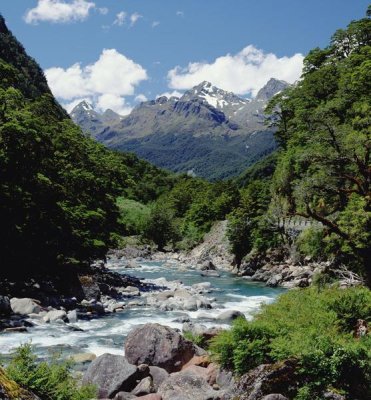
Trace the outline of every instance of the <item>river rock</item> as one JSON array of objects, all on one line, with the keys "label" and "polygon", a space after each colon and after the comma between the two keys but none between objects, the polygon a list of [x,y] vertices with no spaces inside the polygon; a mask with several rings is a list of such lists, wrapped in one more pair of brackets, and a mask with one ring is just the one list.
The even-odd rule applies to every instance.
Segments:
[{"label": "river rock", "polygon": [[162,397],[163,400],[218,400],[221,398],[221,393],[212,389],[205,379],[202,378],[192,371],[185,370],[183,371],[171,374],[161,385],[158,392]]},{"label": "river rock", "polygon": [[163,400],[161,395],[157,393],[153,393],[143,396],[137,397],[143,400]]},{"label": "river rock", "polygon": [[48,311],[46,315],[43,317],[43,321],[47,323],[50,322],[55,322],[59,320],[61,320],[65,322],[67,319],[67,315],[66,311],[62,310],[51,310],[53,311]]},{"label": "river rock", "polygon": [[165,379],[169,376],[169,374],[165,369],[158,367],[154,366],[150,366],[150,375],[152,378],[152,380],[154,391],[158,391],[159,386],[160,386]]},{"label": "river rock", "polygon": [[114,355],[106,353],[95,359],[89,366],[83,378],[83,384],[92,384],[98,386],[98,399],[109,398],[113,398],[118,392],[123,391],[129,392],[134,389],[137,384],[137,380],[144,379],[143,372],[140,372],[136,366],[129,363],[125,357],[118,355]]},{"label": "river rock", "polygon": [[120,391],[115,395],[114,400],[132,400],[137,398],[138,397],[129,392]]},{"label": "river rock", "polygon": [[72,361],[78,364],[82,364],[94,361],[97,358],[95,354],[93,353],[79,353],[71,356]]},{"label": "river rock", "polygon": [[265,396],[260,400],[289,400],[288,398],[280,394],[270,394]]},{"label": "river rock", "polygon": [[273,364],[263,364],[243,375],[235,385],[233,391],[238,395],[240,400],[259,400],[263,397],[273,393],[292,398],[294,397],[293,393],[291,392],[296,385],[296,375],[297,360],[292,359]]},{"label": "river rock", "polygon": [[217,319],[221,321],[230,321],[235,320],[235,319],[240,317],[245,318],[244,314],[237,310],[227,310],[223,312],[218,316],[217,315]]},{"label": "river rock", "polygon": [[148,394],[155,391],[154,390],[152,379],[150,376],[148,376],[140,381],[136,387],[132,390],[132,394],[137,395],[135,396],[140,396]]},{"label": "river rock", "polygon": [[76,310],[72,310],[67,313],[67,318],[70,324],[71,323],[76,323],[78,319],[77,310],[75,309]]},{"label": "river rock", "polygon": [[34,300],[29,298],[10,298],[10,303],[12,311],[16,314],[20,314],[24,315],[33,313],[38,314],[41,310],[42,309],[38,303]]},{"label": "river rock", "polygon": [[183,365],[189,361],[195,353],[194,345],[189,341],[185,339],[176,331],[169,327],[158,324],[154,324],[148,323],[135,329],[129,333],[125,343],[125,353],[129,362],[136,365],[144,363],[163,368],[170,373],[171,372],[179,371]]},{"label": "river rock", "polygon": [[10,302],[9,297],[0,295],[0,315],[6,316],[10,315],[12,311]]},{"label": "river rock", "polygon": [[216,270],[216,266],[214,265],[212,261],[208,260],[206,261],[202,264],[200,269],[201,271]]},{"label": "river rock", "polygon": [[182,326],[182,332],[185,333],[189,332],[190,333],[194,336],[198,336],[203,338],[206,341],[208,341],[214,337],[219,333],[223,330],[222,329],[217,327],[212,327],[208,328],[204,325],[196,323],[190,322],[184,322]]}]

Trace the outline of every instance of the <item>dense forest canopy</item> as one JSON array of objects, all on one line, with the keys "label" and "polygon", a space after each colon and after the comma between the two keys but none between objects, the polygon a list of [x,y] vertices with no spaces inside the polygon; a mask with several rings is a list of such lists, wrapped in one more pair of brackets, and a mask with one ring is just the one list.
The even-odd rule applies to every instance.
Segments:
[{"label": "dense forest canopy", "polygon": [[104,258],[109,247],[116,245],[119,235],[123,233],[123,228],[119,221],[119,210],[115,200],[120,194],[146,202],[154,199],[173,182],[169,174],[156,168],[132,155],[109,151],[82,133],[52,96],[42,71],[35,61],[26,54],[24,49],[7,28],[1,16],[0,21],[0,219],[2,223],[1,242],[2,273],[20,276],[42,270],[50,270],[57,266],[88,263],[97,258]]}]

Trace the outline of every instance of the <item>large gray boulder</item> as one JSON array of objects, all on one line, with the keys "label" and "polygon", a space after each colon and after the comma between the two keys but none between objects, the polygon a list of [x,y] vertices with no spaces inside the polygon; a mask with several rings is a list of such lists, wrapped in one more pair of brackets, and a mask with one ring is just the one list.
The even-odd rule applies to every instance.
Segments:
[{"label": "large gray boulder", "polygon": [[169,327],[158,324],[153,324],[149,323],[139,327],[130,332],[125,343],[125,354],[129,362],[136,365],[142,364],[146,364],[163,368],[169,373],[179,371],[183,365],[187,363],[195,354],[195,349],[193,343],[185,339],[175,330]]},{"label": "large gray boulder", "polygon": [[44,322],[55,322],[59,320],[66,322],[67,320],[67,315],[66,311],[62,310],[52,310],[48,312],[47,313],[43,318]]},{"label": "large gray boulder", "polygon": [[34,313],[37,314],[41,311],[41,308],[39,304],[32,299],[28,298],[11,298],[10,302],[13,313],[25,315]]},{"label": "large gray boulder", "polygon": [[192,371],[186,370],[180,372],[171,374],[160,386],[158,392],[162,396],[162,400],[220,400],[222,393],[218,391],[213,390],[207,381]]},{"label": "large gray boulder", "polygon": [[9,298],[6,296],[4,296],[0,295],[0,316],[3,315],[8,316],[12,311]]},{"label": "large gray boulder", "polygon": [[137,366],[130,364],[125,357],[118,355],[114,355],[106,353],[95,359],[89,366],[83,377],[83,384],[92,384],[98,386],[98,399],[108,398],[112,398],[119,392],[130,392],[137,386],[137,380],[143,379],[145,374],[144,370],[139,370]]},{"label": "large gray boulder", "polygon": [[156,392],[164,380],[168,378],[169,374],[167,371],[162,368],[154,366],[150,366],[150,375],[152,378],[153,387]]},{"label": "large gray boulder", "polygon": [[[240,400],[260,400],[268,395],[281,396],[291,398],[295,397],[295,388],[297,387],[296,376],[297,360],[293,359],[280,362],[273,364],[262,364],[241,377],[234,386],[233,391]],[[282,399],[282,397],[273,398],[277,400]]]}]

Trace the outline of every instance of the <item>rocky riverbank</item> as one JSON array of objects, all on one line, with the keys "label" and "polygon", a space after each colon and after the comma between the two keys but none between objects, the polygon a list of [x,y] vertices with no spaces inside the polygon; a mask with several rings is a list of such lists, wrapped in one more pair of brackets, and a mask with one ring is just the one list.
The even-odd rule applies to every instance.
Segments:
[{"label": "rocky riverbank", "polygon": [[75,274],[67,274],[67,276],[38,276],[21,281],[1,280],[0,287],[0,331],[11,332],[25,332],[36,323],[67,323],[71,329],[77,329],[72,325],[78,321],[95,318],[110,313],[123,311],[131,306],[134,298],[139,297],[141,293],[145,293],[158,288],[154,284],[142,282],[141,280],[131,276],[118,273],[110,270],[103,265],[94,265],[88,268],[81,269]]},{"label": "rocky riverbank", "polygon": [[[180,332],[163,325],[155,324],[146,324],[136,328],[130,332],[125,342],[125,355],[104,354],[94,360],[89,366],[83,377],[83,383],[96,385],[98,392],[98,399],[131,400],[138,398],[145,400],[286,400],[295,396],[298,365],[297,361],[293,359],[273,364],[263,364],[236,379],[230,371],[224,370],[212,360],[206,351],[184,338]],[[343,397],[329,392],[327,399],[338,400],[343,400]]]}]

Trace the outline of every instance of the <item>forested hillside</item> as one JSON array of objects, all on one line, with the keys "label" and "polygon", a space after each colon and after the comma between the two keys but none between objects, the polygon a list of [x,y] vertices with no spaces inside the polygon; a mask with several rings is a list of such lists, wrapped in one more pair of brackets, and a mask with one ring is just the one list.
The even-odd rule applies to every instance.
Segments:
[{"label": "forested hillside", "polygon": [[[274,123],[278,129],[276,135],[281,147],[276,153],[258,162],[233,182],[211,185],[188,179],[178,182],[170,194],[160,200],[154,208],[167,210],[160,213],[163,217],[168,215],[167,240],[193,246],[209,228],[212,221],[227,217],[229,221],[229,237],[237,265],[248,255],[247,260],[272,248],[284,249],[295,247],[300,257],[331,260],[334,265],[343,265],[365,275],[370,279],[371,257],[371,171],[370,92],[371,72],[370,55],[371,23],[369,15],[361,20],[351,22],[347,29],[335,32],[328,47],[311,51],[305,59],[303,76],[297,85],[282,92],[272,100],[267,111],[275,114]],[[293,218],[308,226],[294,236],[286,222]]]},{"label": "forested hillside", "polygon": [[118,220],[119,212],[115,200],[120,194],[146,202],[154,199],[171,184],[172,178],[166,173],[133,156],[109,151],[82,133],[55,100],[51,94],[42,71],[35,61],[26,54],[24,49],[7,28],[1,16],[0,21],[0,105],[0,218],[2,222],[1,239],[1,274],[20,277],[40,271],[50,271],[55,268],[90,262],[94,259],[104,257],[109,247],[114,246],[123,229]]}]

